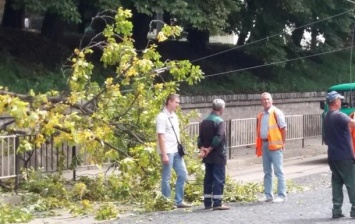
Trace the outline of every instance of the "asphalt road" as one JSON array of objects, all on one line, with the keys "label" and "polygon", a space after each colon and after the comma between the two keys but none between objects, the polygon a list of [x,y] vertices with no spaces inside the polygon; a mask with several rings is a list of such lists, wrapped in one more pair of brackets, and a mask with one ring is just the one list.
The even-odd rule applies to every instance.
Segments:
[{"label": "asphalt road", "polygon": [[[267,202],[261,203],[257,202],[245,203],[230,203],[231,209],[227,211],[207,211],[201,206],[190,209],[178,209],[168,212],[157,212],[145,214],[127,216],[120,219],[104,223],[110,224],[127,223],[127,224],[140,223],[168,224],[188,223],[195,224],[220,223],[225,224],[234,223],[241,224],[288,223],[293,224],[314,223],[318,224],[329,223],[355,223],[355,219],[350,218],[350,205],[345,188],[344,190],[344,201],[343,212],[346,217],[341,219],[331,219],[331,210],[332,206],[330,180],[331,176],[325,155],[312,157],[301,159],[292,159],[285,161],[285,171],[286,179],[292,179],[294,183],[305,187],[305,191],[295,192],[288,192],[288,201],[284,203],[277,203]],[[253,166],[233,174],[233,177],[241,181],[255,181],[262,180],[262,175],[259,167]]]}]

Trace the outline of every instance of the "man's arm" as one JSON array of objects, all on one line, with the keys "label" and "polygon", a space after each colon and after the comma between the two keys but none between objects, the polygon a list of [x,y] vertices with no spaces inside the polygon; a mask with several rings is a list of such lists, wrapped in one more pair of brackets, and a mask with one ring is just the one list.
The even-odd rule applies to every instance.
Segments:
[{"label": "man's arm", "polygon": [[348,126],[351,128],[355,128],[355,120],[353,119],[352,119],[348,122]]},{"label": "man's arm", "polygon": [[214,148],[218,147],[221,143],[225,134],[225,124],[222,120],[222,122],[218,124],[218,128],[215,136],[213,137],[211,147]]},{"label": "man's arm", "polygon": [[222,120],[222,122],[218,124],[218,128],[216,134],[213,138],[210,147],[206,148],[204,148],[205,153],[206,151],[205,156],[206,156],[215,148],[216,148],[221,144],[223,136],[225,135],[225,124]]},{"label": "man's arm", "polygon": [[169,162],[169,158],[167,154],[167,151],[165,141],[166,122],[166,118],[165,118],[164,114],[160,113],[157,118],[156,125],[156,130],[158,141],[159,147],[161,154],[162,158],[162,162],[165,164],[168,164]]},{"label": "man's arm", "polygon": [[197,144],[199,151],[198,157],[201,158],[205,158],[211,150],[212,149],[211,147],[205,148],[203,145],[203,141],[201,136],[203,136],[202,133],[204,129],[202,126],[202,121],[199,125],[199,135],[197,139]]},{"label": "man's arm", "polygon": [[164,164],[168,164],[169,162],[169,157],[167,155],[165,144],[165,135],[160,133],[158,133],[158,140],[159,148],[161,152],[162,158],[162,160]]},{"label": "man's arm", "polygon": [[283,128],[280,130],[281,132],[283,147],[281,148],[285,149],[286,138],[287,132],[287,130],[285,126],[284,128]]},{"label": "man's arm", "polygon": [[282,149],[285,149],[286,138],[287,134],[287,126],[284,113],[280,110],[279,109],[276,113],[275,111],[276,117],[276,121],[280,129],[282,140]]},{"label": "man's arm", "polygon": [[200,122],[199,125],[199,135],[197,139],[197,146],[199,149],[203,146],[202,143],[202,137],[201,139],[202,134],[202,130],[203,130],[202,126],[202,122]]},{"label": "man's arm", "polygon": [[[204,147],[200,138],[198,140],[198,148],[200,149],[200,153],[199,157],[205,158],[212,150],[220,145],[223,137],[225,134],[225,125],[223,121],[218,124],[216,133],[213,137],[211,143],[209,147]],[[201,132],[202,128],[200,126],[200,135],[201,137]]]}]

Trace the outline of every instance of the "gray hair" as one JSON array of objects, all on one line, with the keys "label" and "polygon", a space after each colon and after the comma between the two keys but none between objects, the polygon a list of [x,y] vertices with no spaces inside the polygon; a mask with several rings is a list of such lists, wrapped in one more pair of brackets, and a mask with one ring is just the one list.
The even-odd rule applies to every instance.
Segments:
[{"label": "gray hair", "polygon": [[213,99],[212,107],[213,111],[220,111],[224,109],[225,108],[225,104],[224,100],[220,99],[215,99],[214,101]]},{"label": "gray hair", "polygon": [[272,97],[270,93],[269,92],[265,92],[261,94],[261,100],[264,96],[268,96],[270,99],[271,101],[272,99]]}]

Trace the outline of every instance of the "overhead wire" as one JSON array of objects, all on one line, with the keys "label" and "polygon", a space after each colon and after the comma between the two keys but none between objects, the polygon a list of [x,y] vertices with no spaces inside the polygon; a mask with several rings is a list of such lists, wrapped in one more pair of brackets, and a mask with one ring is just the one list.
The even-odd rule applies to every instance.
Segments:
[{"label": "overhead wire", "polygon": [[[274,62],[268,64],[264,64],[245,68],[222,72],[203,76],[206,78],[236,72],[244,71],[273,65],[285,63],[292,61],[300,60],[301,59],[314,57],[316,56],[328,54],[344,50],[351,48],[353,48],[353,46],[349,47],[347,47],[329,51],[315,54],[302,57],[299,57],[282,61]],[[189,61],[192,62],[200,61],[202,60],[234,50],[260,42],[284,34],[284,32],[283,32],[276,34],[254,41],[245,44],[241,46],[239,46],[223,51],[193,60]],[[355,8],[353,8],[347,11],[322,19],[294,28],[292,32],[298,29],[304,28],[312,25],[318,23],[337,17],[353,11]],[[132,89],[130,90],[125,90],[128,91],[134,90]]]},{"label": "overhead wire", "polygon": [[354,47],[352,46],[348,46],[350,47],[341,48],[325,52],[318,53],[310,55],[305,56],[303,57],[299,57],[282,61],[273,62],[271,63],[254,66],[229,71],[217,73],[209,75],[205,75],[204,77],[206,78],[220,75],[224,75],[230,73],[238,72],[243,71],[260,68],[263,67],[271,66],[273,65],[285,63],[302,59],[307,58],[315,57],[316,56],[328,54],[345,50],[352,48]]},{"label": "overhead wire", "polygon": [[[284,34],[284,32],[280,32],[280,33],[275,34],[261,39],[250,42],[243,45],[232,48],[222,51],[206,56],[193,60],[191,60],[192,63],[216,56],[230,51],[238,49],[244,47],[261,42],[267,40],[268,40],[271,38],[279,36],[283,34]],[[304,28],[321,22],[337,17],[348,13],[354,10],[355,8],[353,8],[351,9],[346,11],[332,16],[309,23],[298,27],[294,28],[292,32],[298,29]]]}]

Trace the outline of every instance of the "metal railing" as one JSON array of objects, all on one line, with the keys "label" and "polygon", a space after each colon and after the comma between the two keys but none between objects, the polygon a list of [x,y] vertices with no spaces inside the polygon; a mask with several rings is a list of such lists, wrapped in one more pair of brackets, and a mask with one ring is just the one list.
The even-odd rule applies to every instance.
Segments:
[{"label": "metal railing", "polygon": [[45,172],[52,172],[62,170],[73,170],[73,179],[76,180],[76,169],[82,168],[94,165],[89,154],[84,149],[81,153],[79,146],[73,146],[63,143],[58,146],[54,145],[53,138],[35,149],[21,153],[16,153],[20,142],[25,139],[30,140],[34,136],[21,136],[11,135],[9,136],[0,136],[0,180],[14,177],[16,178],[15,189],[17,189],[18,183],[18,175],[22,168],[32,168],[36,170],[42,169]]},{"label": "metal railing", "polygon": [[[32,167],[35,169],[41,169],[46,172],[51,172],[61,170],[65,170],[84,167],[93,165],[90,157],[88,153],[84,150],[84,152],[80,152],[80,146],[71,146],[66,143],[62,143],[59,145],[54,144],[53,137],[45,143],[33,150],[18,154],[18,162],[20,168],[25,168]],[[20,141],[24,139],[31,140],[32,136],[16,136]]]},{"label": "metal railing", "polygon": [[[247,118],[245,119],[234,119],[226,121],[226,140],[229,153],[228,158],[231,159],[232,150],[239,147],[249,146],[255,144],[256,136],[256,130],[257,118]],[[287,125],[287,136],[286,140],[302,140],[302,147],[304,147],[304,142],[305,138],[312,137],[321,136],[321,114],[310,114],[308,115],[291,115],[285,116],[286,121]],[[199,123],[195,122],[190,124],[188,131],[188,133],[197,133],[196,137],[198,134]]]},{"label": "metal railing", "polygon": [[[32,167],[35,169],[41,169],[47,172],[62,170],[73,170],[73,178],[75,181],[76,175],[76,169],[94,165],[88,153],[77,146],[71,146],[64,143],[60,145],[54,145],[53,139],[49,139],[46,143],[35,149],[24,153],[15,153],[20,141],[26,138],[31,141],[32,136],[0,136],[0,180],[6,178],[17,177],[20,169]],[[231,151],[239,147],[247,146],[255,144],[256,132],[256,118],[247,118],[245,119],[234,119],[226,121],[226,139],[229,152],[228,158],[231,159]],[[312,114],[310,115],[296,115],[286,116],[286,122],[288,126],[287,140],[291,140],[302,139],[302,147],[304,147],[304,139],[310,137],[321,136],[321,114]],[[188,135],[192,138],[195,145],[199,132],[199,122],[194,122],[189,124],[186,130]],[[18,178],[16,178],[16,183],[18,182]]]},{"label": "metal railing", "polygon": [[17,175],[17,170],[16,162],[17,164],[16,153],[16,138],[15,134],[10,136],[0,136],[0,142],[1,140],[0,149],[1,149],[0,156],[0,179],[4,179],[14,177],[18,176]]}]

